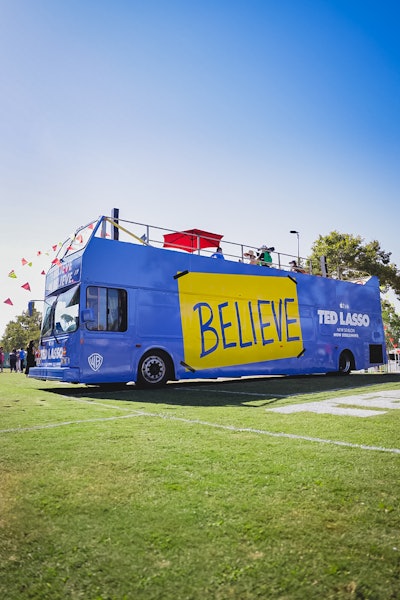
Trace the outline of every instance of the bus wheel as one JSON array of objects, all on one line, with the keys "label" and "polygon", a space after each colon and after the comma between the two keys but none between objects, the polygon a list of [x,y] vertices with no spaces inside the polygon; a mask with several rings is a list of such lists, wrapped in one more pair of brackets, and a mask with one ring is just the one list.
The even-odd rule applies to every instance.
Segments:
[{"label": "bus wheel", "polygon": [[346,375],[350,374],[352,367],[352,357],[349,351],[344,351],[340,354],[339,361],[339,369],[338,373],[341,375]]},{"label": "bus wheel", "polygon": [[166,384],[169,378],[170,367],[170,363],[168,355],[162,351],[150,351],[142,356],[138,369],[136,384],[139,387],[160,387]]}]

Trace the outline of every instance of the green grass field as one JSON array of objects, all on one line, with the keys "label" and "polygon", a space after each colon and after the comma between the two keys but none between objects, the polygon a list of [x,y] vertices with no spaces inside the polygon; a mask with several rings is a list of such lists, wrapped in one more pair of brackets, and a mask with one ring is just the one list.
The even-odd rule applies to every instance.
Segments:
[{"label": "green grass field", "polygon": [[[20,374],[2,373],[0,377],[0,599],[168,600],[331,599],[383,600],[400,598],[400,375],[355,374],[348,377],[280,377],[172,384],[161,390],[141,391],[133,386],[118,390],[33,381]],[[283,414],[270,410],[305,403],[319,403],[332,398],[348,412],[340,415],[310,412]],[[369,396],[364,411],[374,406],[373,396],[391,401],[390,408],[378,407],[378,413],[364,418],[351,415],[365,394]]]}]

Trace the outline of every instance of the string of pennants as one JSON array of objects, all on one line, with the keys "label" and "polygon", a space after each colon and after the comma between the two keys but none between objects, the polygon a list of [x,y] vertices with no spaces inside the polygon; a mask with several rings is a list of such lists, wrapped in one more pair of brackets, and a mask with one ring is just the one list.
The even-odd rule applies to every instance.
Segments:
[{"label": "string of pennants", "polygon": [[[50,249],[45,252],[38,250],[36,257],[50,256],[51,252],[56,252],[62,245],[61,241],[60,243],[53,245]],[[25,258],[21,258],[21,267],[33,267],[36,262],[33,260],[28,260]],[[8,277],[16,280],[21,276],[16,273],[16,266],[8,273]],[[31,286],[29,280],[28,280],[19,287],[31,293]],[[12,306],[14,305],[12,298],[8,297],[2,303]],[[60,259],[56,258],[50,262],[55,265]],[[43,269],[40,274],[44,276],[47,272]]]},{"label": "string of pennants", "polygon": [[[38,249],[36,256],[37,258],[41,257],[50,256],[56,252],[64,245],[61,241],[59,243],[52,245],[51,248],[44,252]],[[82,235],[78,233],[73,239],[71,243],[67,248],[67,251],[76,250],[78,246],[84,243],[84,239]],[[36,261],[24,258],[21,258],[21,267],[33,267]],[[15,267],[8,273],[8,277],[15,280],[19,278],[16,271],[18,267]],[[27,292],[31,292],[31,286],[29,280],[28,280],[19,287],[27,291]],[[2,302],[5,304],[10,306],[14,305],[13,299],[9,297]],[[51,265],[60,265],[61,263],[60,259],[56,256],[51,262]],[[40,274],[44,276],[46,275],[46,270],[42,269]],[[88,229],[93,229],[93,224],[89,224]]]},{"label": "string of pennants", "polygon": [[[77,250],[80,245],[84,244],[84,236],[80,233],[75,236],[66,250],[69,251]],[[36,258],[48,256],[50,257],[51,253],[56,253],[63,245],[62,241],[58,243],[53,245],[52,244],[51,248],[44,252],[40,250],[37,251]],[[35,262],[34,260],[28,260],[25,258],[21,258],[21,268],[34,266]],[[16,272],[16,268],[14,268],[8,273],[8,277],[12,279],[18,279],[19,277]],[[31,286],[28,280],[19,287],[30,293],[31,291]],[[57,256],[51,260],[51,265],[60,265],[61,263],[60,259]],[[10,306],[14,305],[12,298],[8,297],[2,302],[5,304]],[[94,222],[87,226],[87,230],[93,230],[94,226]],[[42,269],[40,274],[44,276],[46,275],[46,270]],[[110,237],[107,232],[104,237]]]}]

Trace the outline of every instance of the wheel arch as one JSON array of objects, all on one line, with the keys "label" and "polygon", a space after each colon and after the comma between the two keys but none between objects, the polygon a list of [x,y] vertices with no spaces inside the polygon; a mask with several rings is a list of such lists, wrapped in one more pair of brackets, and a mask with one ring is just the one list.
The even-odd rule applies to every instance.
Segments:
[{"label": "wheel arch", "polygon": [[[136,364],[135,375],[135,382],[138,387],[159,387],[165,384],[167,381],[176,379],[176,372],[175,363],[172,354],[167,349],[160,346],[155,346],[151,347],[147,347],[139,356]],[[161,361],[165,362],[165,376],[161,376],[160,381],[155,373],[153,377],[153,381],[151,381],[151,375],[149,370],[151,367],[151,362],[153,359],[153,366],[155,370],[162,368]],[[147,366],[145,370],[150,377],[146,377],[143,370],[144,361],[147,361]]]},{"label": "wheel arch", "polygon": [[350,374],[350,372],[356,368],[355,358],[351,349],[345,348],[340,351],[338,362],[338,374],[342,375],[346,375]]}]

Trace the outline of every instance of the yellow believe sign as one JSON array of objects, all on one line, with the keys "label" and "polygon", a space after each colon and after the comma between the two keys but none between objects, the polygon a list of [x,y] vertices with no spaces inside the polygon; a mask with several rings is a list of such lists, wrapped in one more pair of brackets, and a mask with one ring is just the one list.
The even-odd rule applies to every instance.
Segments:
[{"label": "yellow believe sign", "polygon": [[196,370],[251,363],[296,357],[302,352],[303,348],[296,282],[290,277],[259,276],[200,273],[187,273],[178,277],[179,294],[185,357],[185,363]]}]

